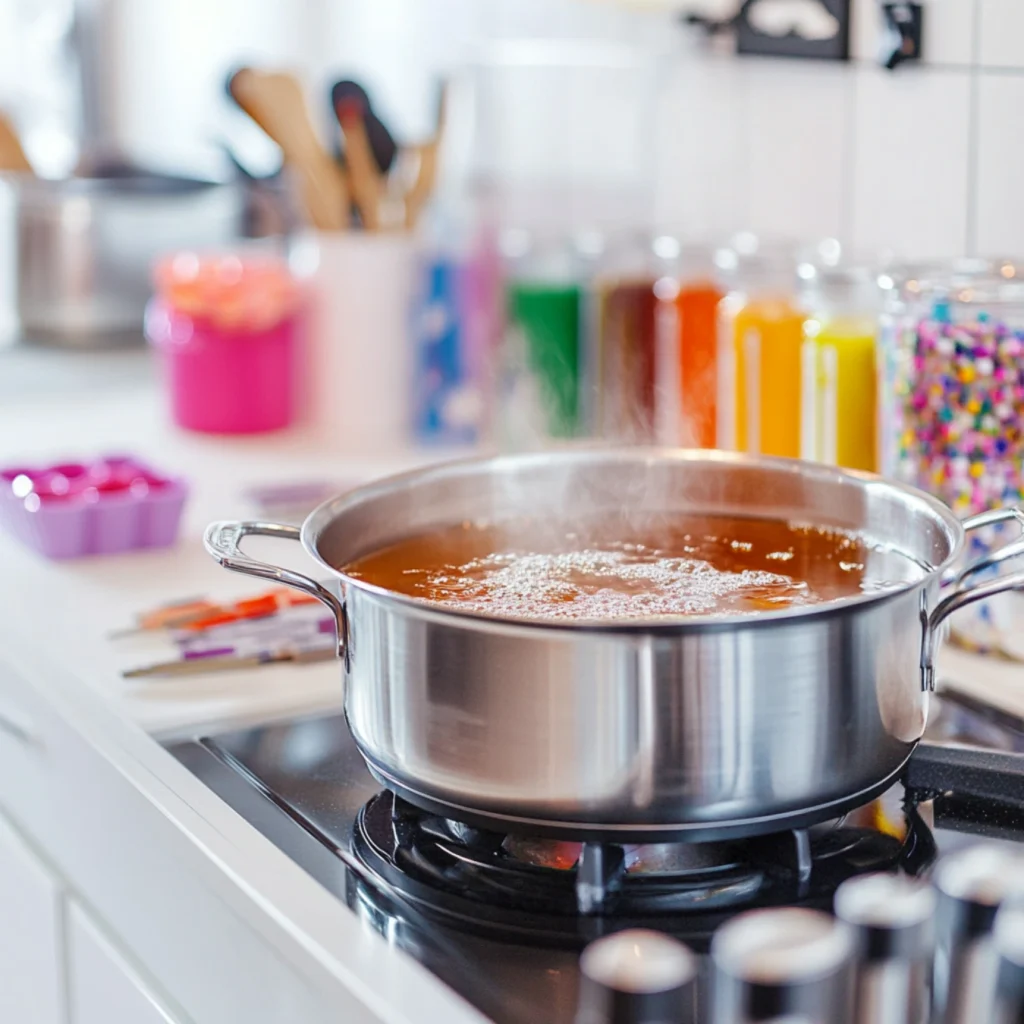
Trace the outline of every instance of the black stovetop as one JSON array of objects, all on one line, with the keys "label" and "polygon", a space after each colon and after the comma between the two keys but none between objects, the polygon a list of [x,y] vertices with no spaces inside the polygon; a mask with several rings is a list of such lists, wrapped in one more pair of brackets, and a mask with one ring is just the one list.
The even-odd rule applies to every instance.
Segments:
[{"label": "black stovetop", "polygon": [[[170,751],[269,839],[374,928],[421,963],[498,1024],[571,1024],[575,1015],[580,947],[604,932],[637,925],[668,931],[703,953],[712,931],[732,913],[758,905],[801,905],[829,908],[836,885],[851,875],[876,869],[926,873],[937,851],[947,851],[980,835],[1024,843],[1024,734],[974,708],[945,703],[933,717],[929,738],[912,757],[906,788],[885,803],[887,820],[898,819],[904,834],[894,837],[875,814],[860,814],[798,833],[689,847],[682,858],[659,847],[617,848],[528,843],[448,822],[415,809],[385,791],[369,775],[341,715],[301,719],[173,745]],[[579,914],[580,880],[585,873],[598,887],[598,902]]]}]

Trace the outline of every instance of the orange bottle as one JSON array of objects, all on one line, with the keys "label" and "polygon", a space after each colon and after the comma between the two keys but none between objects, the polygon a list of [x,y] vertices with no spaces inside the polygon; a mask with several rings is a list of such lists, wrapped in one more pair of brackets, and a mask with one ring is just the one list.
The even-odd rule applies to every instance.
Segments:
[{"label": "orange bottle", "polygon": [[716,262],[728,272],[731,286],[729,294],[720,304],[718,362],[718,446],[752,453],[799,458],[801,451],[801,376],[805,313],[798,301],[795,250],[789,246],[765,246],[752,236],[737,236],[732,247],[716,253]]},{"label": "orange bottle", "polygon": [[680,403],[682,422],[682,444],[693,447],[712,448],[716,443],[717,355],[718,307],[724,293],[712,280],[699,278],[681,283],[675,299],[679,336]]},{"label": "orange bottle", "polygon": [[751,299],[737,311],[732,329],[735,365],[736,449],[754,454],[799,457],[801,453],[801,352],[803,344],[805,315],[790,297],[780,294],[765,294]]}]

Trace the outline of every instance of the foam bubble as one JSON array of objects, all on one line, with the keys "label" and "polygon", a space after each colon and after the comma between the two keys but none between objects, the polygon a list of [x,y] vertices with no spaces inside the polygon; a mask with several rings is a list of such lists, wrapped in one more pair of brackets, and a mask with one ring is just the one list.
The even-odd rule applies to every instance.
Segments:
[{"label": "foam bubble", "polygon": [[759,570],[727,571],[718,569],[705,560],[637,552],[638,545],[623,545],[601,549],[590,548],[562,553],[494,554],[466,563],[450,573],[431,574],[418,585],[424,595],[435,602],[456,606],[460,609],[513,618],[555,618],[585,620],[625,619],[755,611],[808,602],[808,586],[783,575]]}]

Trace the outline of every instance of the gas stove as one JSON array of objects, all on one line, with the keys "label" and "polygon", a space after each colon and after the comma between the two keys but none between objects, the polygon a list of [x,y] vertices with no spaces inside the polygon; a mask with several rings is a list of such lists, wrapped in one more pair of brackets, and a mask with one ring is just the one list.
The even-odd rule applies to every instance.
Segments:
[{"label": "gas stove", "polygon": [[[497,1024],[573,1024],[577,1014],[581,949],[604,934],[639,927],[673,935],[699,954],[706,953],[712,934],[740,911],[765,907],[802,907],[830,910],[837,887],[849,878],[873,872],[926,875],[935,859],[981,835],[1024,848],[1024,730],[964,701],[946,702],[933,715],[929,735],[914,755],[903,783],[882,799],[842,818],[772,835],[705,843],[617,844],[555,840],[488,831],[423,811],[381,787],[366,770],[342,716],[322,716],[214,736],[172,746],[171,752],[245,818],[372,927],[425,966]],[[696,1021],[706,1020],[707,962],[703,956],[696,992]]]}]

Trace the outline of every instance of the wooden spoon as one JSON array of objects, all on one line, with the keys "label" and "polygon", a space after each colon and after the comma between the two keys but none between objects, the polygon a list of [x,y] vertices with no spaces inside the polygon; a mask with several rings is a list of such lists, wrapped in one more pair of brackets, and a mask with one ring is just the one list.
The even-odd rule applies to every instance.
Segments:
[{"label": "wooden spoon", "polygon": [[250,68],[244,68],[234,73],[229,82],[229,92],[238,104],[281,148],[285,161],[300,174],[303,203],[311,222],[320,230],[342,230],[349,224],[349,190],[345,175],[321,144],[312,123],[299,82],[293,75],[258,71]]},{"label": "wooden spoon", "polygon": [[344,136],[346,162],[352,191],[364,228],[373,232],[381,227],[380,209],[383,196],[383,180],[374,155],[365,119],[365,110],[357,100],[344,98],[335,103],[335,112]]},{"label": "wooden spoon", "polygon": [[16,132],[8,119],[0,112],[0,171],[14,172],[33,173],[33,169],[26,157]]}]

